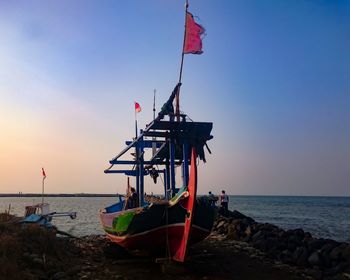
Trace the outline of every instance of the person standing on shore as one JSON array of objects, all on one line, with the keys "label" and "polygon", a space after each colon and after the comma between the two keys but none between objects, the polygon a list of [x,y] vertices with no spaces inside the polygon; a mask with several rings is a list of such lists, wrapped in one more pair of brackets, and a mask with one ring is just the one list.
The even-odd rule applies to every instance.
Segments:
[{"label": "person standing on shore", "polygon": [[130,188],[131,192],[130,197],[128,199],[128,209],[137,208],[138,206],[138,195],[135,189],[135,188],[132,187]]},{"label": "person standing on shore", "polygon": [[222,210],[223,208],[223,212],[225,215],[228,211],[228,206],[229,198],[227,194],[226,196],[225,190],[222,190],[222,194],[220,196],[220,201]]},{"label": "person standing on shore", "polygon": [[211,193],[213,192],[209,191],[208,196],[209,205],[213,207],[217,206],[216,205],[216,203],[218,199],[214,194]]}]

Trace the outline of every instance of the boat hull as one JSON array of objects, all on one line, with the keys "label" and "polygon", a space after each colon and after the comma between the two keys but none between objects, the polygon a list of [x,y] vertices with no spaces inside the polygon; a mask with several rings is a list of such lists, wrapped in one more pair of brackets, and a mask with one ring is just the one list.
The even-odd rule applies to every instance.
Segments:
[{"label": "boat hull", "polygon": [[[110,240],[127,249],[132,250],[144,250],[157,252],[163,249],[168,249],[172,256],[176,251],[185,227],[185,221],[187,213],[186,209],[182,207],[181,201],[173,206],[161,205],[153,204],[147,207],[132,209],[126,211],[111,213],[100,212],[100,220],[107,235]],[[191,229],[191,234],[188,241],[189,245],[196,243],[204,239],[210,234],[215,216],[215,209],[207,205],[202,205],[197,202],[192,224]]]}]

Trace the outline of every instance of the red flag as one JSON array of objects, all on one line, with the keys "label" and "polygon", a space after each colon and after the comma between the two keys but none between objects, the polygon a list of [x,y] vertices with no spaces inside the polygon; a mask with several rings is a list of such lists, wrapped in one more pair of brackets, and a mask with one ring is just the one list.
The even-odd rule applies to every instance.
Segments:
[{"label": "red flag", "polygon": [[140,107],[139,103],[135,102],[135,110],[137,113],[141,112],[141,105]]},{"label": "red flag", "polygon": [[44,180],[46,178],[46,174],[44,168],[42,168],[42,172],[43,178]]},{"label": "red flag", "polygon": [[195,22],[195,21],[192,14],[188,12],[186,12],[186,31],[185,42],[183,52],[186,54],[190,53],[193,54],[199,54],[203,53],[202,48],[202,36],[205,32],[205,30],[202,26]]}]

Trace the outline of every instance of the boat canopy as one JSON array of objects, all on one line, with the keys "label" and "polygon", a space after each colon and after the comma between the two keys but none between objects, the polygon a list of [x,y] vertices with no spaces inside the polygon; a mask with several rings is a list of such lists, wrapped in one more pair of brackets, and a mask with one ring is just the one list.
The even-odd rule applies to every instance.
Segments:
[{"label": "boat canopy", "polygon": [[[175,121],[175,116],[171,105],[174,98],[174,94],[179,86],[179,83],[173,91],[168,101],[163,105],[162,109],[157,118],[147,125],[145,129],[140,131],[138,136],[134,139],[130,141],[126,141],[126,147],[116,156],[110,160],[111,166],[103,172],[108,173],[121,173],[130,176],[136,176],[136,185],[140,205],[144,205],[144,176],[150,175],[155,176],[163,175],[165,198],[170,199],[176,194],[175,177],[175,167],[181,165],[182,171],[183,186],[187,186],[189,177],[189,168],[191,157],[191,151],[194,147],[200,160],[206,161],[204,146],[210,154],[211,152],[206,142],[214,137],[210,134],[214,125],[210,122],[195,122],[189,119],[185,114],[181,114],[179,119]],[[124,160],[122,158],[129,150],[134,159]],[[115,169],[117,165],[130,166],[128,169]],[[147,159],[145,151],[151,148],[153,152]],[[169,120],[164,120],[165,115],[169,115]]]}]

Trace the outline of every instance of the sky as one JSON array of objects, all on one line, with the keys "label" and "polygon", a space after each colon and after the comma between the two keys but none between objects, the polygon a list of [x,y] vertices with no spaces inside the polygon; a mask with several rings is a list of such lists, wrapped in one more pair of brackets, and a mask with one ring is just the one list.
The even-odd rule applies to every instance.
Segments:
[{"label": "sky", "polygon": [[[297,1],[257,0],[190,0],[189,10],[206,29],[206,35],[203,41],[203,55],[185,55],[181,95],[181,109],[194,120],[213,122],[213,139],[208,143],[213,153],[207,156],[207,162],[199,165],[199,193],[219,192],[223,189],[231,195],[317,195],[350,196],[350,1],[302,0]],[[121,175],[103,173],[112,158],[126,146],[124,142],[134,136],[134,101],[139,102],[143,111],[138,114],[139,128],[143,127],[152,120],[153,92],[156,88],[156,105],[158,110],[167,99],[178,80],[184,27],[184,0],[134,0],[122,1],[102,0],[18,1],[0,0],[0,193],[41,193],[41,167],[46,169],[45,189],[47,193],[125,193],[126,178]],[[160,193],[160,185],[154,185],[148,177],[146,191]]]}]

